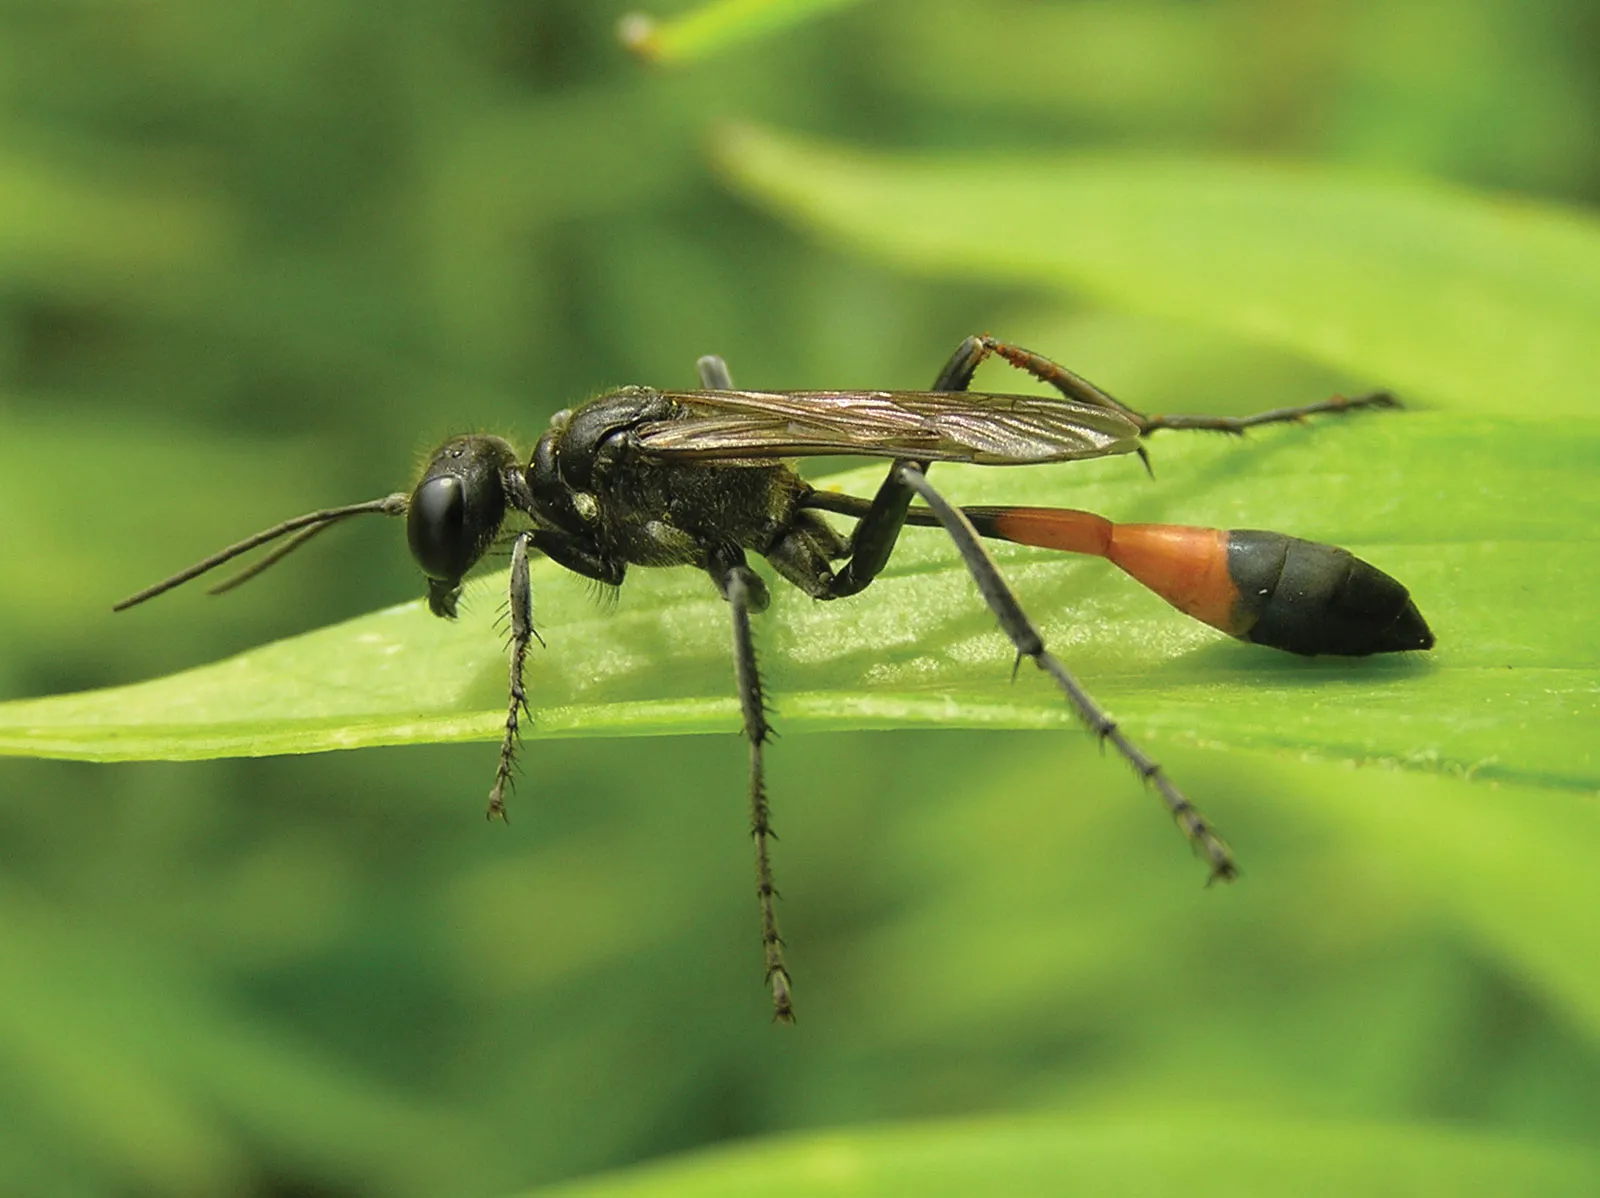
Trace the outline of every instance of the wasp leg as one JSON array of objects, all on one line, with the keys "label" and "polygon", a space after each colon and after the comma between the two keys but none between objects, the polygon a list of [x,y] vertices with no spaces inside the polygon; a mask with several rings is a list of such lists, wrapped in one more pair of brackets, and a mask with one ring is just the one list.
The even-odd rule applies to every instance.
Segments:
[{"label": "wasp leg", "polygon": [[[750,613],[767,609],[770,598],[765,582],[751,570],[743,552],[731,546],[712,550],[707,566],[716,585],[730,606],[736,684],[749,751],[749,787],[751,834],[754,845],[758,900],[760,904],[765,975],[772,993],[775,1022],[794,1022],[791,979],[785,963],[775,908],[777,893],[772,874],[769,841],[777,838],[772,830],[764,776],[763,747],[772,734],[751,631]],[[734,388],[725,360],[713,354],[700,357],[696,367],[703,386],[714,391]],[[827,548],[823,543],[833,531],[820,523],[810,539],[802,537],[804,551],[786,572],[816,570],[822,563],[809,560]]]},{"label": "wasp leg", "polygon": [[1023,611],[1017,599],[982,546],[978,533],[964,514],[943,498],[913,466],[896,464],[897,476],[930,508],[955,543],[984,600],[1016,647],[1019,657],[1027,657],[1054,678],[1077,715],[1102,742],[1109,741],[1120,755],[1158,792],[1191,845],[1210,863],[1212,880],[1230,880],[1238,871],[1230,850],[1196,808],[1145,753],[1132,743],[1060,662],[1045,647],[1040,633]]},{"label": "wasp leg", "polygon": [[[887,475],[851,537],[851,556],[835,573],[823,598],[840,598],[858,593],[869,585],[885,566],[895,546],[915,492],[900,479],[900,466],[910,466],[925,476],[929,463],[906,460],[893,462]],[[955,392],[967,390],[977,368],[991,351],[982,338],[968,337],[961,342],[939,373],[931,390]]]},{"label": "wasp leg", "polygon": [[608,586],[621,586],[626,574],[626,562],[605,554],[585,540],[565,534],[541,529],[527,534],[534,548],[565,569]]},{"label": "wasp leg", "polygon": [[1404,406],[1391,392],[1377,391],[1351,397],[1337,396],[1304,405],[1269,410],[1241,417],[1211,416],[1188,414],[1137,416],[1143,437],[1161,429],[1181,429],[1218,431],[1241,436],[1247,429],[1268,424],[1302,422],[1310,416],[1327,413],[1338,414],[1361,409],[1392,409]]},{"label": "wasp leg", "polygon": [[1145,416],[1124,404],[1085,378],[1044,356],[1020,346],[1000,341],[986,334],[969,340],[977,345],[975,366],[992,354],[1052,387],[1071,400],[1116,411],[1142,427]]},{"label": "wasp leg", "polygon": [[516,537],[512,544],[510,577],[508,593],[511,634],[509,653],[509,695],[507,715],[495,780],[489,796],[486,818],[508,821],[504,799],[507,788],[514,785],[515,756],[520,740],[520,718],[525,715],[531,720],[523,678],[523,668],[530,643],[536,636],[532,622],[531,584],[529,573],[527,548],[534,534],[525,532]]},{"label": "wasp leg", "polygon": [[1241,417],[1180,414],[1166,415],[1147,415],[1129,407],[1065,367],[1033,351],[986,336],[975,339],[981,351],[977,361],[991,353],[1053,387],[1070,399],[1114,409],[1135,422],[1145,436],[1161,429],[1209,430],[1241,435],[1249,428],[1270,424],[1298,422],[1317,414],[1346,412],[1366,408],[1397,408],[1402,405],[1390,392],[1380,391],[1352,397],[1337,396],[1309,404],[1270,410]]},{"label": "wasp leg", "polygon": [[908,509],[915,493],[899,479],[900,466],[908,466],[924,472],[927,462],[896,461],[854,530],[850,542],[850,556],[834,573],[822,598],[833,599],[856,594],[865,589],[883,569],[892,553],[905,522]]},{"label": "wasp leg", "polygon": [[775,907],[777,895],[770,862],[769,841],[776,838],[772,830],[764,777],[763,746],[772,735],[752,637],[750,613],[766,609],[769,597],[765,584],[749,567],[742,551],[732,547],[713,551],[707,568],[730,607],[736,683],[745,733],[749,746],[749,786],[751,834],[754,845],[758,901],[760,905],[765,974],[772,993],[774,1021],[790,1024],[794,1019],[790,976],[785,963]]},{"label": "wasp leg", "polygon": [[[897,480],[893,466],[867,510],[862,514],[847,548],[824,522],[799,510],[794,521],[764,554],[781,575],[817,599],[832,599],[853,595],[866,588],[884,567],[894,548],[914,493]],[[953,391],[965,390],[985,353],[976,337],[965,339],[940,373],[933,389]],[[697,371],[703,387],[715,390],[733,389],[731,374],[723,357],[708,354],[697,360]],[[828,562],[848,555],[846,562],[834,572],[829,569]],[[925,472],[927,463],[913,463]]]},{"label": "wasp leg", "polygon": [[967,390],[978,367],[992,351],[987,347],[985,338],[969,336],[962,341],[941,370],[931,390],[956,392]]},{"label": "wasp leg", "polygon": [[520,743],[522,717],[533,719],[527,701],[523,675],[527,652],[533,639],[542,642],[533,626],[528,550],[530,546],[570,571],[609,585],[620,585],[625,574],[626,565],[603,555],[576,538],[546,530],[528,530],[513,539],[508,593],[510,626],[508,710],[494,784],[490,792],[486,817],[509,822],[504,798],[508,789],[514,789],[515,756]]}]

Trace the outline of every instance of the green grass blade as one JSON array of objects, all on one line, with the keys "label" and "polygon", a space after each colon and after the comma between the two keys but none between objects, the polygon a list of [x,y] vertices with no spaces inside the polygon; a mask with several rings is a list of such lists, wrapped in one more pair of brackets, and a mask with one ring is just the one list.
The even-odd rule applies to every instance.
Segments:
[{"label": "green grass blade", "polygon": [[662,22],[638,12],[624,17],[619,30],[621,39],[628,49],[653,63],[679,64],[714,55],[748,40],[763,37],[833,9],[853,4],[860,0],[714,0]]},{"label": "green grass blade", "polygon": [[[1600,427],[1576,421],[1556,443],[1536,424],[1408,412],[1264,431],[1243,444],[1216,436],[1163,436],[1154,443],[1155,483],[1128,459],[1014,470],[939,467],[939,481],[956,500],[1084,506],[1123,519],[1272,528],[1348,546],[1406,582],[1441,640],[1433,654],[1362,660],[1302,659],[1234,642],[1175,613],[1103,563],[1003,545],[995,553],[1058,653],[1138,737],[1311,754],[1582,789],[1600,786],[1600,636],[1586,606],[1570,598],[1600,590],[1600,556],[1592,551],[1600,509],[1588,466],[1600,455]],[[0,704],[0,752],[97,760],[186,759],[497,737],[505,707],[503,639],[494,629],[503,575],[474,583],[460,623],[437,621],[415,602],[253,650],[227,661],[130,687]],[[1010,653],[945,540],[934,530],[911,530],[882,580],[859,599],[822,605],[780,585],[757,630],[783,730],[940,725],[1039,727],[1071,724],[1057,694],[1031,671],[1009,682]],[[529,658],[536,735],[626,735],[735,730],[723,603],[693,570],[634,570],[613,609],[595,602],[585,582],[541,562],[536,572],[536,621],[549,646]],[[138,611],[103,619],[94,636],[137,634]],[[839,480],[851,492],[869,492],[882,470],[872,467]],[[199,595],[175,595],[162,602],[203,604]]]},{"label": "green grass blade", "polygon": [[1042,1120],[934,1125],[801,1137],[715,1151],[541,1192],[568,1198],[764,1195],[1082,1195],[1109,1198],[1175,1193],[1196,1198],[1294,1194],[1299,1198],[1341,1198],[1369,1192],[1391,1198],[1514,1194],[1545,1197],[1591,1195],[1600,1184],[1600,1160],[1572,1148],[1442,1128],[1323,1125],[1253,1119],[1220,1120],[1209,1111],[1113,1123],[1074,1123]]},{"label": "green grass blade", "polygon": [[731,132],[719,142],[718,161],[734,186],[773,211],[897,265],[921,272],[1076,291],[1128,310],[1199,323],[1291,350],[1422,399],[1488,412],[1594,413],[1600,365],[1600,225],[1590,216],[1546,205],[1482,196],[1437,184],[1368,178],[1325,168],[1171,158],[954,156],[914,158],[868,155],[747,128]]}]

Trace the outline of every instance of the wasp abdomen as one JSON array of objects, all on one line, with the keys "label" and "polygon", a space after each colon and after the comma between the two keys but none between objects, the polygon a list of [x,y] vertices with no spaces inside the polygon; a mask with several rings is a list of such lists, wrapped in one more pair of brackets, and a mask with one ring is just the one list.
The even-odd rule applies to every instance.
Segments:
[{"label": "wasp abdomen", "polygon": [[1116,524],[1093,513],[1064,509],[1013,507],[964,508],[980,534],[1020,543],[1106,558],[1182,612],[1235,637],[1302,655],[1332,654],[1353,656],[1432,648],[1434,637],[1401,583],[1343,549],[1271,532],[1157,524]]},{"label": "wasp abdomen", "polygon": [[1332,654],[1354,656],[1432,648],[1435,638],[1402,583],[1343,549],[1267,531],[1233,530],[1227,533],[1228,572],[1238,592],[1235,609],[1244,639],[1302,655]]}]

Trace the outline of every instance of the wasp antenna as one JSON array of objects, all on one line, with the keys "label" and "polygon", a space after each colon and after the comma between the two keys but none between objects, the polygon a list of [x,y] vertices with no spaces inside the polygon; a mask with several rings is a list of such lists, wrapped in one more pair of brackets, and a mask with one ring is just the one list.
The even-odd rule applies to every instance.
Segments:
[{"label": "wasp antenna", "polygon": [[404,493],[395,493],[381,499],[313,512],[285,521],[234,544],[116,603],[112,611],[123,611],[162,594],[247,552],[291,533],[309,530],[268,556],[263,562],[222,584],[219,590],[227,590],[251,578],[302,544],[315,532],[330,524],[354,515],[367,514],[400,515],[406,512],[410,498]]},{"label": "wasp antenna", "polygon": [[305,528],[254,564],[207,589],[207,594],[214,596],[224,594],[253,579],[317,535],[333,525],[335,520]]}]

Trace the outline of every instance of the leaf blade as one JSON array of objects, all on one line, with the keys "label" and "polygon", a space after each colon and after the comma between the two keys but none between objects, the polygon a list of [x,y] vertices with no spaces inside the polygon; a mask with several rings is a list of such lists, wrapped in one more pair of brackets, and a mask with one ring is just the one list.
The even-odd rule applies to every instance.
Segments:
[{"label": "leaf blade", "polygon": [[1182,1192],[1193,1196],[1286,1193],[1330,1196],[1373,1190],[1390,1195],[1533,1193],[1543,1195],[1585,1194],[1600,1180],[1600,1168],[1590,1155],[1571,1148],[1418,1126],[1328,1125],[1245,1117],[1221,1122],[1211,1112],[1187,1111],[1122,1123],[1035,1119],[877,1129],[792,1138],[712,1151],[557,1188],[551,1193],[596,1198],[601,1195],[746,1194],[967,1194],[983,1192],[1127,1195]]},{"label": "leaf blade", "polygon": [[[1126,459],[1039,470],[944,469],[943,486],[960,502],[1017,501],[1093,507],[1121,518],[1271,525],[1348,546],[1407,581],[1442,640],[1435,654],[1383,659],[1298,659],[1230,641],[1180,617],[1100,563],[1003,545],[995,555],[1067,664],[1140,738],[1256,748],[1585,789],[1600,785],[1600,638],[1582,606],[1550,599],[1600,587],[1592,530],[1600,524],[1600,500],[1572,466],[1600,452],[1600,429],[1576,422],[1556,447],[1537,425],[1412,413],[1262,433],[1249,447],[1213,437],[1157,442],[1159,481],[1143,482]],[[503,641],[493,628],[502,576],[476,581],[459,625],[430,618],[419,603],[392,608],[174,676],[106,691],[0,704],[0,751],[97,760],[174,759],[497,738],[505,710]],[[759,634],[781,727],[789,731],[902,726],[1055,727],[1072,721],[1043,679],[1007,680],[1010,655],[953,554],[935,532],[908,533],[885,575],[864,598],[822,605],[780,586]],[[536,576],[537,620],[550,646],[529,659],[537,735],[648,735],[737,729],[720,599],[694,571],[637,571],[613,613],[594,608],[583,582],[542,562]],[[858,493],[875,485],[876,467],[840,480]],[[1536,476],[1545,499],[1535,511],[1517,501]]]}]

